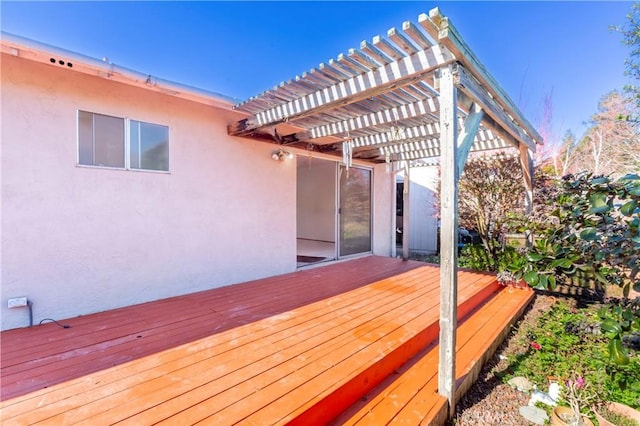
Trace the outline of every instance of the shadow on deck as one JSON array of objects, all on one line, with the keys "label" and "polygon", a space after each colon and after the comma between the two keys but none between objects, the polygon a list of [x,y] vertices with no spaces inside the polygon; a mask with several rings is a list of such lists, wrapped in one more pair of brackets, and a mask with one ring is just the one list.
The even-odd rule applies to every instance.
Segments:
[{"label": "shadow on deck", "polygon": [[[416,423],[442,423],[447,415],[446,400],[437,394],[437,348],[439,305],[439,268],[421,263],[373,256],[285,275],[71,319],[69,329],[61,329],[52,324],[2,332],[2,424],[65,424],[85,421],[95,424],[166,422],[176,424],[208,423],[217,425],[236,424],[385,424],[394,419]],[[533,292],[500,287],[492,275],[469,272],[459,272],[459,318],[457,360],[459,396],[471,385],[483,363],[492,354],[533,296]]]}]

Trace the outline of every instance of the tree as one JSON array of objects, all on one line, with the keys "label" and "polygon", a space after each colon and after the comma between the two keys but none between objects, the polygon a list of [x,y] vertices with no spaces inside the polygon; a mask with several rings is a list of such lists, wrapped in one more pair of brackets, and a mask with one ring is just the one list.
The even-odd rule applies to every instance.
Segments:
[{"label": "tree", "polygon": [[[633,82],[625,87],[625,91],[630,94],[635,101],[637,107],[640,108],[640,86],[637,85],[640,80],[640,3],[634,3],[627,17],[627,24],[620,26],[614,26],[613,29],[619,32],[623,35],[623,43],[631,48],[630,57],[625,60],[625,75],[630,76]],[[637,122],[638,118],[636,114],[632,119]]]},{"label": "tree", "polygon": [[505,223],[508,219],[508,213],[524,211],[524,191],[522,171],[518,157],[478,157],[469,160],[465,166],[459,185],[459,222],[460,226],[477,231],[482,241],[483,246],[496,266],[502,247],[501,237]]},{"label": "tree", "polygon": [[[590,122],[591,126],[577,146],[574,154],[576,164],[583,170],[587,170],[597,175],[602,174],[619,176],[637,171],[640,165],[640,137],[635,122],[620,118],[632,116],[635,105],[629,97],[618,91],[613,91],[603,97],[599,103],[598,110],[591,118]],[[571,173],[579,170],[568,169]]]},{"label": "tree", "polygon": [[536,150],[534,157],[536,164],[541,164],[555,157],[559,149],[558,140],[554,135],[552,127],[553,127],[553,88],[550,91],[545,93],[543,97],[541,111],[542,109],[542,116],[536,127],[544,143],[544,144]]},{"label": "tree", "polygon": [[562,140],[562,142],[557,152],[553,156],[553,165],[555,176],[564,176],[572,170],[575,162],[574,154],[576,150],[576,137],[571,130],[567,130]]}]

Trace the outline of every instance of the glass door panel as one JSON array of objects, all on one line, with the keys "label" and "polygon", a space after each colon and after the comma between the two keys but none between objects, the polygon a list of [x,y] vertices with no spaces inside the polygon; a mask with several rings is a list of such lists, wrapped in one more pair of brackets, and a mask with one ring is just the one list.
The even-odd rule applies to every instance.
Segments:
[{"label": "glass door panel", "polygon": [[348,169],[341,165],[339,172],[340,177],[339,198],[339,256],[344,256],[371,251],[371,171],[352,167]]}]

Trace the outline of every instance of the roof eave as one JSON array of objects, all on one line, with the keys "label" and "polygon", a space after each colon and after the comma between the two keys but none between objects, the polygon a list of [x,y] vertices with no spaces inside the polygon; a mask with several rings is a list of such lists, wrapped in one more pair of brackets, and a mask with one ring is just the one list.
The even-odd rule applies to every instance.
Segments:
[{"label": "roof eave", "polygon": [[0,43],[2,53],[53,66],[63,65],[68,70],[85,74],[157,92],[198,103],[228,110],[232,110],[237,100],[223,95],[164,79],[127,68],[107,61],[94,58],[75,52],[60,48],[2,31]]}]

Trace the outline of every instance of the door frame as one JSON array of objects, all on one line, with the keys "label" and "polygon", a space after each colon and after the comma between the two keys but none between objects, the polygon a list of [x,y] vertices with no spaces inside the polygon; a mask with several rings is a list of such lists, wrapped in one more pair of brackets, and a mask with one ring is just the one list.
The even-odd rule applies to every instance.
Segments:
[{"label": "door frame", "polygon": [[[341,208],[340,204],[341,190],[341,172],[345,166],[339,161],[327,158],[311,156],[298,155],[296,158],[296,190],[298,195],[296,198],[296,237],[297,241],[296,252],[297,256],[301,255],[300,248],[300,240],[305,240],[304,236],[300,232],[300,222],[301,206],[299,197],[300,185],[300,168],[305,166],[304,161],[320,161],[332,163],[331,172],[326,171],[325,178],[329,178],[329,173],[334,182],[333,189],[333,199],[327,202],[332,204],[332,212],[326,212],[325,215],[332,215],[331,221],[333,222],[333,241],[317,241],[334,244],[332,257],[323,259],[321,262],[333,261],[358,257],[364,255],[371,254],[373,250],[374,218],[374,170],[372,167],[360,166],[351,166],[352,169],[365,170],[369,172],[369,241],[370,250],[351,254],[341,255],[341,244],[340,240],[341,232]],[[298,262],[298,267],[304,267],[309,265]],[[324,178],[320,175],[320,179]]]}]

